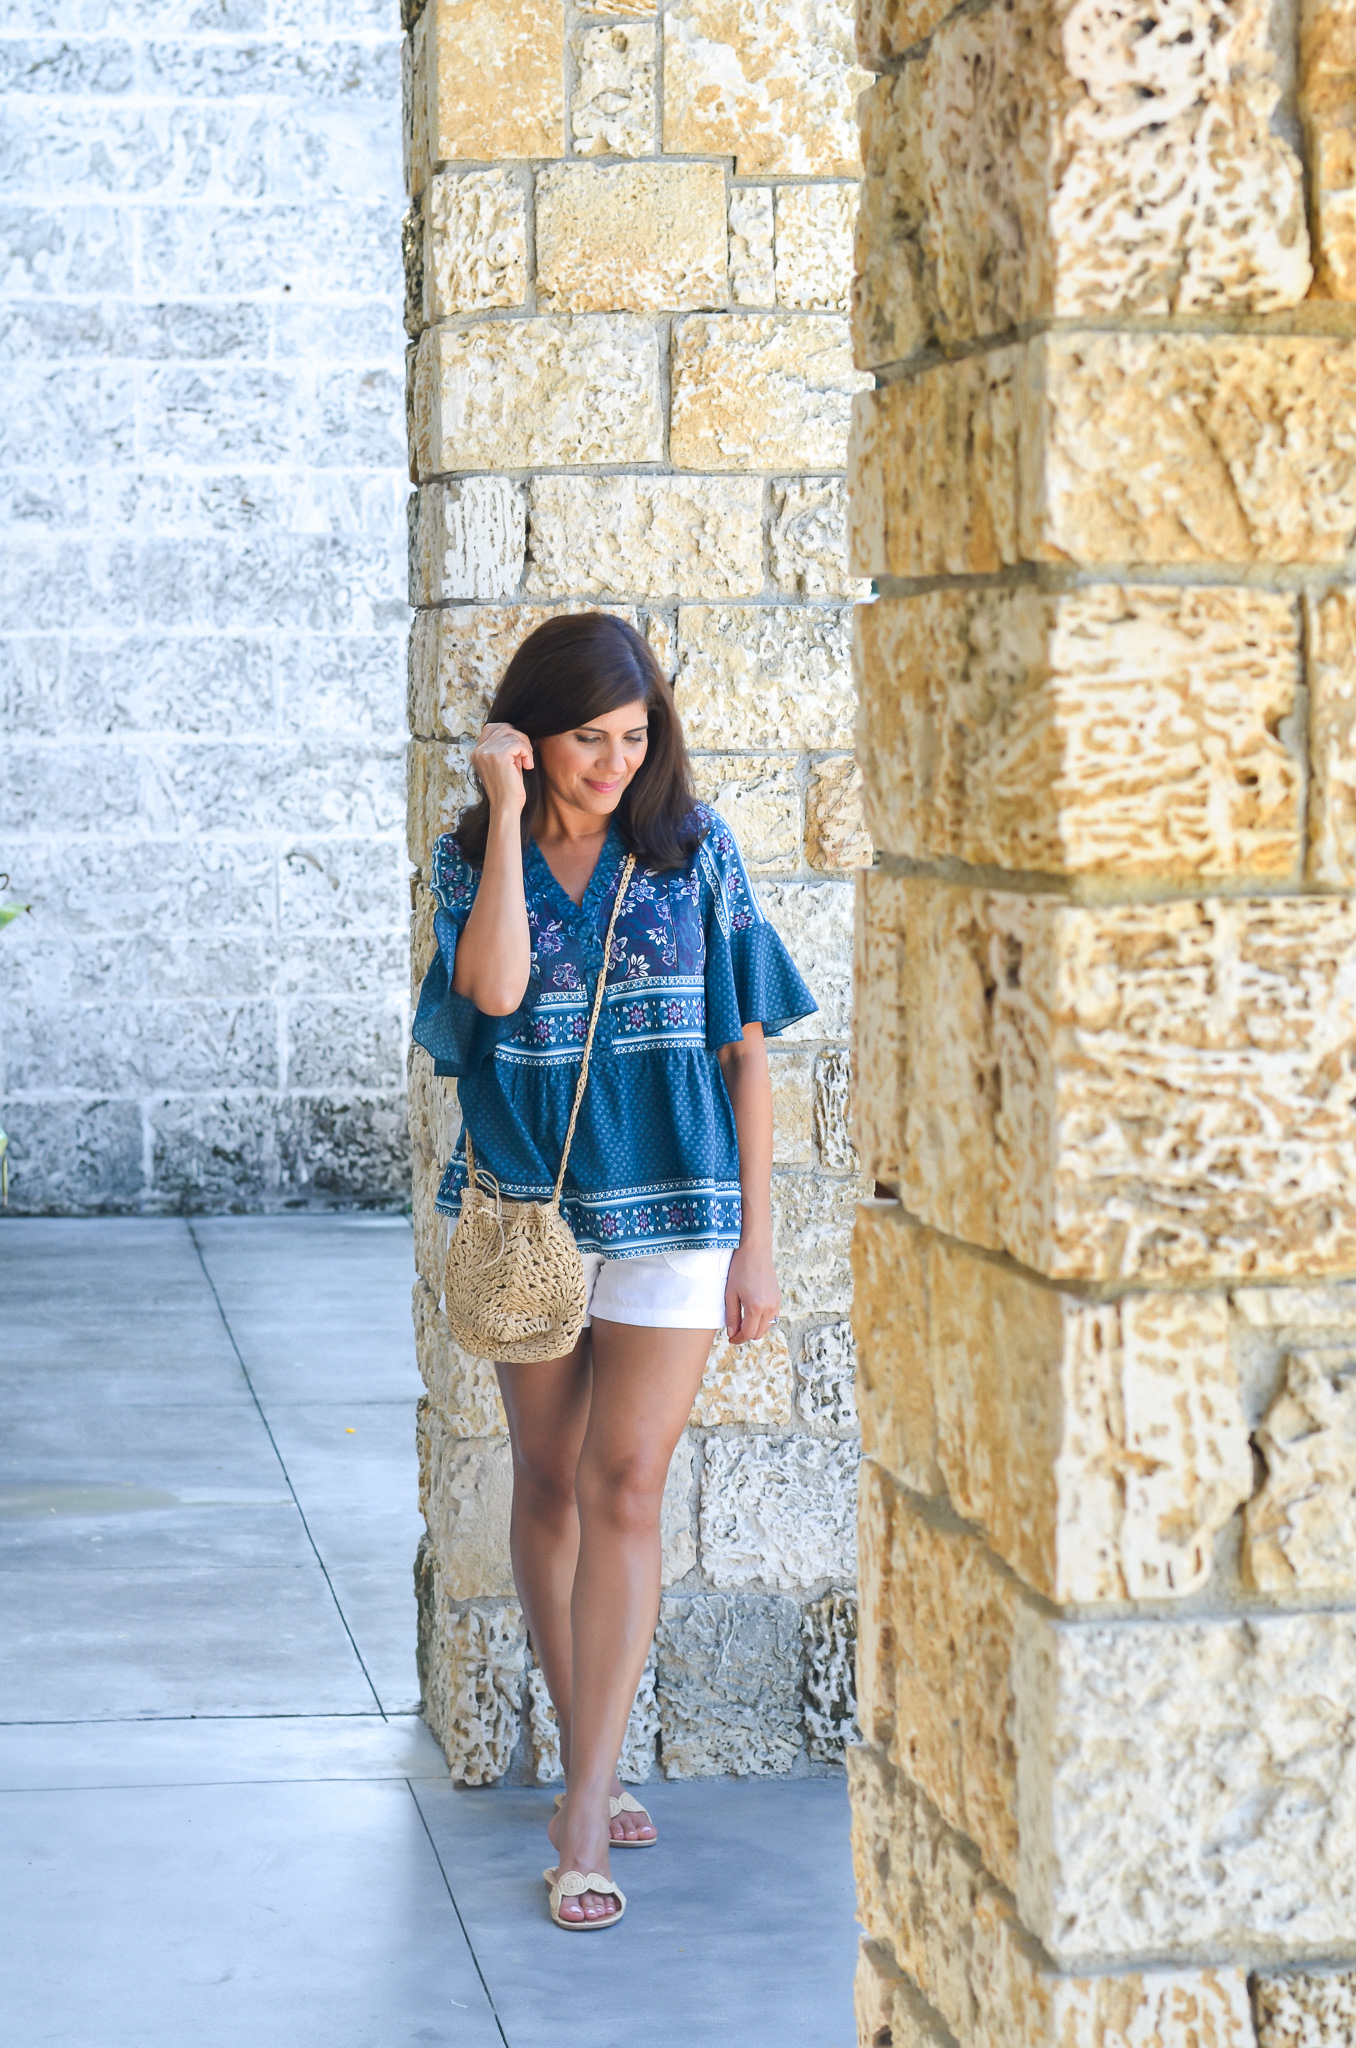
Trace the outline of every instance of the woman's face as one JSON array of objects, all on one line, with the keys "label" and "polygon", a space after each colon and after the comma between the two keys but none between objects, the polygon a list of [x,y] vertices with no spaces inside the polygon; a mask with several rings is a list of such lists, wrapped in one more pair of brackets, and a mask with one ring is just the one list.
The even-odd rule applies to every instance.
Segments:
[{"label": "woman's face", "polygon": [[600,818],[616,810],[624,791],[644,761],[648,740],[647,710],[642,700],[615,711],[599,715],[592,723],[535,741],[534,750],[544,781],[558,801]]}]

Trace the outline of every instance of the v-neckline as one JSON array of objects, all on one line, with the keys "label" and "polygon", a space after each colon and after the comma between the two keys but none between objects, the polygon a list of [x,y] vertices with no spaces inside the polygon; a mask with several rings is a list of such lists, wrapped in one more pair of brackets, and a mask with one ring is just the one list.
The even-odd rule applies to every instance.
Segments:
[{"label": "v-neckline", "polygon": [[620,866],[620,837],[614,818],[608,828],[580,902],[576,904],[555,874],[535,838],[530,841],[531,850],[548,885],[572,919],[582,919],[587,928],[592,928],[599,901],[606,893],[610,882]]}]

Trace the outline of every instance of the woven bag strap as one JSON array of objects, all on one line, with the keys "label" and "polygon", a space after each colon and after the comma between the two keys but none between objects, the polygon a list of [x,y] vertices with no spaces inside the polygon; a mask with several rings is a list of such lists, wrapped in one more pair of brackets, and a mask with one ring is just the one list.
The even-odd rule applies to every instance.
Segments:
[{"label": "woven bag strap", "polygon": [[[635,855],[628,854],[623,865],[607,931],[602,969],[599,975],[577,1084],[552,1198],[553,1204],[559,1204],[568,1159],[589,1071],[590,1056],[604,993],[613,937],[621,906],[635,866]],[[474,1186],[476,1173],[470,1131],[466,1128],[465,1143],[468,1188]]]},{"label": "woven bag strap", "polygon": [[622,868],[605,940],[603,963],[598,977],[580,1071],[552,1198],[552,1203],[558,1205],[561,1196],[568,1158],[588,1077],[591,1051],[604,994],[614,932],[625,895],[636,863],[634,854],[628,854]]}]

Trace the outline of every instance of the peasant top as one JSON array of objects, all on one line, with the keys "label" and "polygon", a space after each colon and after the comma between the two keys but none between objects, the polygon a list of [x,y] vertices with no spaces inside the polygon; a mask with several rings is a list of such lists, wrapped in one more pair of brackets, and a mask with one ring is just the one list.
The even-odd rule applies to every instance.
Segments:
[{"label": "peasant top", "polygon": [[[735,1119],[716,1054],[755,1020],[773,1037],[818,1007],[753,892],[733,834],[717,812],[701,806],[702,840],[684,867],[660,872],[636,865],[615,931],[589,1073],[562,1192],[562,1210],[581,1249],[612,1257],[642,1256],[668,1247],[737,1247],[742,1221]],[[614,819],[579,907],[558,883],[534,841],[524,847],[524,880],[531,944],[529,984],[517,1011],[489,1016],[451,987],[458,938],[473,903],[480,878],[449,833],[436,841],[432,866],[437,951],[421,989],[412,1035],[433,1057],[437,1074],[456,1076],[464,1126],[470,1129],[478,1168],[495,1176],[506,1199],[548,1201],[560,1159],[625,847]],[[466,1179],[464,1133],[439,1185],[437,1207],[457,1216]]]}]

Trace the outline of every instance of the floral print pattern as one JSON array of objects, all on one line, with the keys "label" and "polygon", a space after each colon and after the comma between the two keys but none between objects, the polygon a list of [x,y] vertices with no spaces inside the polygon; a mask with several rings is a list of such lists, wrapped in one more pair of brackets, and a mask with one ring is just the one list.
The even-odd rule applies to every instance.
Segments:
[{"label": "floral print pattern", "polygon": [[[657,1245],[733,1247],[740,1236],[738,1152],[732,1112],[716,1054],[756,1018],[771,1036],[814,1009],[814,1000],[756,901],[732,832],[717,812],[701,808],[702,841],[682,869],[635,869],[615,929],[586,1092],[565,1179],[561,1206],[581,1248],[620,1258],[652,1252]],[[524,876],[531,945],[530,983],[518,1011],[506,1017],[487,1017],[451,988],[455,951],[480,879],[448,834],[436,841],[432,868],[438,951],[421,991],[414,1033],[444,1074],[456,1076],[463,1115],[475,1138],[478,1163],[496,1177],[507,1200],[546,1200],[557,1169],[624,852],[614,823],[580,905],[566,896],[534,842],[525,847]],[[465,1183],[464,1145],[460,1140],[439,1187],[438,1208],[455,1217]]]}]

